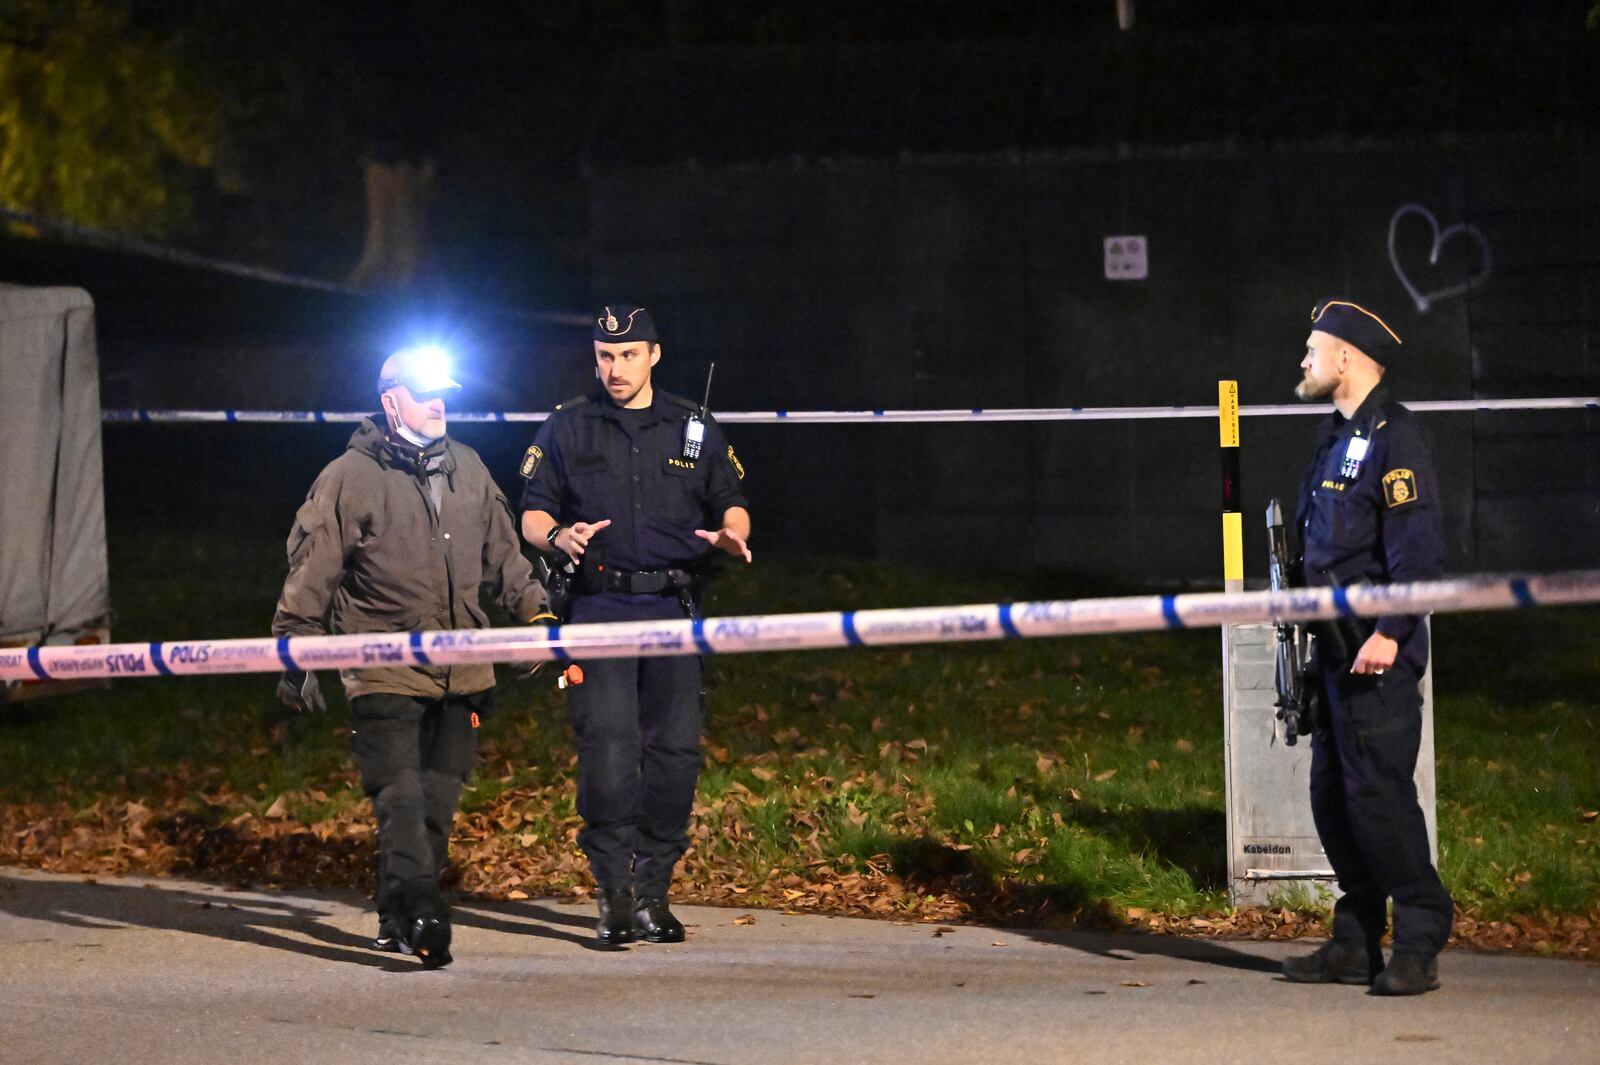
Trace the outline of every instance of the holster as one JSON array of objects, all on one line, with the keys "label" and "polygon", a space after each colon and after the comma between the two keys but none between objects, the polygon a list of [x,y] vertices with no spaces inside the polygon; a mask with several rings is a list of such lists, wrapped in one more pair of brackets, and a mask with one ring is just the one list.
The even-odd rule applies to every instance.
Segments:
[{"label": "holster", "polygon": [[556,555],[554,563],[550,556],[541,554],[538,559],[539,578],[546,591],[548,603],[547,608],[550,613],[555,615],[563,624],[570,620],[572,600],[574,596],[574,571],[570,562],[565,562],[565,555]]},{"label": "holster", "polygon": [[1307,724],[1310,732],[1314,733],[1320,729],[1328,719],[1323,669],[1319,651],[1320,643],[1313,632],[1311,648],[1307,655],[1306,661],[1302,674],[1302,690],[1305,694],[1308,718]]}]

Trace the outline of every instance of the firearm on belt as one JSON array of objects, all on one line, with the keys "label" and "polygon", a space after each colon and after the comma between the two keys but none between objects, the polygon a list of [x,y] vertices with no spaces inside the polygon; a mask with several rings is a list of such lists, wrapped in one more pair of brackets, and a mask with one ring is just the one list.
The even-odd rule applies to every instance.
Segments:
[{"label": "firearm on belt", "polygon": [[576,570],[572,562],[563,555],[564,564],[554,565],[549,556],[541,553],[537,560],[539,580],[546,590],[549,611],[563,624],[569,620]]},{"label": "firearm on belt", "polygon": [[[541,553],[537,560],[539,579],[547,594],[547,609],[556,624],[564,624],[569,620],[576,570],[571,560],[559,555],[565,561],[559,565],[552,564],[550,557]],[[572,662],[562,670],[557,679],[557,688],[563,689],[583,683],[584,676],[581,666]],[[533,664],[518,675],[518,679],[529,680],[539,673],[544,662]]]},{"label": "firearm on belt", "polygon": [[[1311,696],[1308,689],[1307,666],[1309,655],[1309,636],[1304,627],[1296,623],[1277,622],[1276,627],[1276,716],[1283,724],[1286,745],[1295,746],[1299,736],[1310,729]],[[1290,588],[1290,563],[1286,533],[1279,501],[1274,497],[1269,503],[1266,516],[1269,540],[1269,585],[1274,593]]]}]

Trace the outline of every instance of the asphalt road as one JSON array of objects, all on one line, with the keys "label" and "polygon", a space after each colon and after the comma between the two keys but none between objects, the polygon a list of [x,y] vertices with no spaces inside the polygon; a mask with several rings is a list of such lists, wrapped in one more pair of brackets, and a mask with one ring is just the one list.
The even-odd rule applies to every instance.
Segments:
[{"label": "asphalt road", "polygon": [[591,908],[540,901],[466,905],[457,912],[456,965],[434,972],[366,948],[376,919],[358,895],[231,891],[214,885],[138,879],[96,882],[0,868],[0,1060],[9,1065],[44,1063],[371,1063],[454,1062],[617,1063],[980,1062],[1027,1063],[1412,1062],[1579,1063],[1600,1061],[1600,964],[1451,952],[1440,961],[1444,989],[1413,999],[1379,999],[1356,987],[1291,985],[1276,975],[1279,961],[1308,944],[1210,942],[1151,936],[956,928],[694,907],[679,909],[692,933],[686,945],[590,950]]}]

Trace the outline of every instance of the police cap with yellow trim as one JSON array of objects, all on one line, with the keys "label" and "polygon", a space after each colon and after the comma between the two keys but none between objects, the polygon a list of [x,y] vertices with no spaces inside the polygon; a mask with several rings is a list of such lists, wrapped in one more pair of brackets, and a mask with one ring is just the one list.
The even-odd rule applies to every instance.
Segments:
[{"label": "police cap with yellow trim", "polygon": [[1335,298],[1323,301],[1314,308],[1311,318],[1314,328],[1349,343],[1380,364],[1387,365],[1392,357],[1397,354],[1402,342],[1392,328],[1378,315],[1365,307],[1349,300]]},{"label": "police cap with yellow trim", "polygon": [[626,343],[634,341],[657,342],[659,338],[649,312],[645,308],[627,304],[612,304],[604,306],[596,317],[593,340],[603,343]]}]

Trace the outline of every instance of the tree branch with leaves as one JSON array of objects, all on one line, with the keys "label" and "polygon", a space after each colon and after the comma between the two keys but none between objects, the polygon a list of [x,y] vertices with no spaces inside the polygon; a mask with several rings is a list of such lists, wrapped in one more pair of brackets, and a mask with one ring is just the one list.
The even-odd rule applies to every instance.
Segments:
[{"label": "tree branch with leaves", "polygon": [[200,74],[185,63],[175,45],[130,25],[126,12],[104,0],[14,0],[0,19],[0,204],[96,227],[162,235],[182,230],[193,214],[192,191],[200,174],[211,167],[219,132],[219,106]]}]

